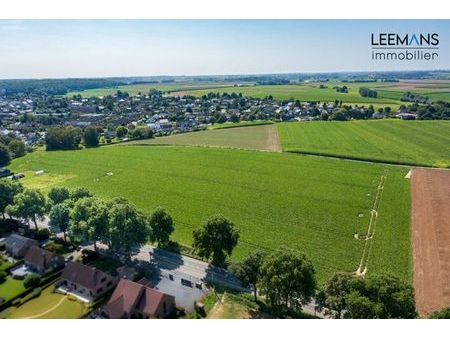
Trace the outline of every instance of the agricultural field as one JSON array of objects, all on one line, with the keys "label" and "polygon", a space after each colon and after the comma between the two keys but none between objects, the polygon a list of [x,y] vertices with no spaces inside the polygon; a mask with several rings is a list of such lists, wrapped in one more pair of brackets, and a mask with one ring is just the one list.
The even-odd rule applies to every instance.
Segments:
[{"label": "agricultural field", "polygon": [[[187,95],[202,96],[210,92],[229,93],[242,93],[242,95],[258,98],[263,98],[267,96],[272,95],[274,99],[281,100],[297,99],[301,101],[309,101],[332,102],[338,100],[348,104],[357,105],[363,105],[367,106],[371,104],[377,107],[385,106],[389,106],[395,110],[401,103],[398,99],[382,98],[373,98],[363,97],[358,93],[360,86],[370,87],[373,84],[345,83],[337,83],[325,83],[326,88],[321,89],[317,83],[292,85],[263,85],[232,87],[234,86],[219,88],[212,90],[207,89],[183,91],[182,93],[174,91],[170,95]],[[339,93],[332,87],[345,85],[350,88],[348,93]]]},{"label": "agricultural field", "polygon": [[441,167],[450,167],[450,121],[412,121],[390,120],[358,120],[360,121],[337,122],[325,122],[321,121],[304,123],[298,122],[277,124],[280,139],[284,151],[290,151],[373,161]]},{"label": "agricultural field", "polygon": [[207,83],[179,83],[161,84],[154,83],[144,84],[135,84],[125,85],[114,87],[105,87],[101,88],[89,89],[82,91],[75,91],[69,92],[64,96],[68,97],[72,97],[74,95],[80,95],[83,97],[96,97],[110,95],[115,94],[119,90],[127,92],[133,96],[140,94],[146,95],[151,89],[154,89],[166,92],[185,90],[212,89],[231,85],[228,83],[219,83],[215,82]]},{"label": "agricultural field", "polygon": [[211,130],[177,134],[138,141],[128,142],[127,145],[132,144],[149,144],[153,145],[157,144],[166,145],[187,145],[198,146],[221,147],[259,150],[276,151],[281,151],[281,147],[276,126],[273,123],[268,125],[248,126],[237,128],[220,128]]},{"label": "agricultural field", "polygon": [[[366,241],[354,237],[356,233],[363,235],[367,230],[381,176],[386,176],[384,193],[379,202],[379,215],[374,243],[365,265],[370,273],[385,271],[408,279],[410,275],[410,257],[408,224],[409,220],[409,186],[405,177],[406,168],[292,154],[198,147],[156,146],[131,146],[112,146],[74,151],[61,151],[47,152],[40,150],[13,161],[9,168],[16,172],[25,172],[29,175],[36,170],[44,170],[45,175],[33,177],[32,184],[37,185],[41,179],[46,181],[44,192],[56,185],[63,185],[70,188],[85,186],[103,198],[126,197],[148,213],[158,206],[163,206],[173,215],[175,226],[174,239],[185,245],[192,245],[192,231],[212,215],[222,214],[232,220],[240,230],[241,239],[231,259],[236,261],[255,248],[264,248],[272,250],[283,244],[306,253],[312,259],[321,283],[335,271],[356,271],[361,260]],[[399,243],[395,250],[386,250],[393,242]],[[26,186],[31,181],[23,180]],[[55,177],[53,184],[49,178]]]}]

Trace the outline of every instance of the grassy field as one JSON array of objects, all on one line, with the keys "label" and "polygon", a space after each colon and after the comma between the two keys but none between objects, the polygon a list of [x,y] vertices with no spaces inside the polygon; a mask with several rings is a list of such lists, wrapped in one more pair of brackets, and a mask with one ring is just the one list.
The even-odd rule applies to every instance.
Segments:
[{"label": "grassy field", "polygon": [[367,160],[381,161],[441,167],[450,167],[450,121],[412,121],[390,120],[377,120],[361,121],[335,122],[281,123],[277,125],[283,150],[318,154]]},{"label": "grassy field", "polygon": [[[276,99],[280,100],[297,99],[301,101],[309,101],[332,102],[336,100],[344,102],[342,103],[362,106],[363,105],[367,106],[373,104],[375,108],[389,106],[393,109],[397,109],[401,103],[398,98],[384,97],[372,98],[362,97],[359,93],[359,87],[369,87],[379,90],[388,84],[376,83],[353,83],[331,82],[324,84],[327,88],[319,88],[319,83],[282,85],[272,85],[244,86],[236,87],[232,86],[214,89],[207,89],[185,90],[178,92],[171,92],[171,95],[192,95],[199,96],[204,95],[210,92],[229,93],[241,93],[246,96],[261,98],[271,95]],[[339,86],[345,86],[349,88],[349,93],[339,93],[332,87]]]},{"label": "grassy field", "polygon": [[[322,281],[336,271],[355,271],[359,263],[365,241],[356,240],[352,234],[366,231],[377,185],[384,170],[388,170],[386,191],[384,195],[386,215],[380,215],[385,221],[384,227],[402,227],[397,231],[382,234],[387,244],[393,241],[408,242],[408,230],[409,210],[402,210],[408,197],[408,184],[400,184],[407,170],[398,167],[288,154],[227,149],[192,147],[145,146],[112,146],[96,149],[51,152],[38,151],[13,161],[10,170],[19,171],[45,170],[45,174],[23,184],[30,186],[40,185],[39,180],[46,180],[44,191],[57,184],[72,187],[85,186],[103,198],[122,196],[128,198],[145,211],[150,212],[158,206],[163,206],[173,215],[176,229],[173,238],[183,244],[190,245],[192,240],[192,231],[212,215],[220,213],[231,219],[240,230],[241,237],[232,259],[238,260],[251,250],[260,247],[272,250],[283,244],[308,254],[316,267],[318,278]],[[380,248],[374,247],[372,256],[379,256],[390,264],[376,264],[377,268],[372,269],[369,261],[369,273],[384,270],[402,276],[410,276],[409,246],[400,246],[401,252],[384,250],[384,244],[380,244]],[[52,184],[47,177],[71,177],[63,181],[58,179]]]},{"label": "grassy field", "polygon": [[74,95],[81,95],[82,97],[103,96],[115,94],[119,90],[127,92],[133,96],[139,94],[145,95],[152,89],[154,89],[166,92],[185,90],[191,90],[206,89],[208,88],[212,90],[216,88],[231,85],[228,83],[219,83],[215,82],[207,83],[183,83],[179,83],[161,84],[149,83],[151,84],[135,84],[125,85],[114,87],[105,87],[101,88],[89,89],[82,91],[75,91],[69,92],[64,96],[68,97],[72,97]]},{"label": "grassy field", "polygon": [[14,279],[10,276],[8,276],[5,282],[1,284],[0,285],[0,297],[5,299],[5,301],[6,301],[18,295],[24,291],[25,291],[25,288],[22,281],[16,280]]},{"label": "grassy field", "polygon": [[80,318],[85,314],[86,308],[85,304],[73,300],[69,300],[67,296],[52,292],[54,286],[50,286],[43,290],[40,296],[29,301],[17,308],[11,308],[7,318],[16,319],[22,318],[23,319],[29,318],[42,319],[75,319]]},{"label": "grassy field", "polygon": [[222,128],[211,130],[172,135],[139,141],[125,143],[126,145],[133,144],[147,144],[186,145],[202,146],[221,147],[247,149],[277,151],[281,150],[276,126],[272,124],[267,125],[249,126],[238,128]]}]

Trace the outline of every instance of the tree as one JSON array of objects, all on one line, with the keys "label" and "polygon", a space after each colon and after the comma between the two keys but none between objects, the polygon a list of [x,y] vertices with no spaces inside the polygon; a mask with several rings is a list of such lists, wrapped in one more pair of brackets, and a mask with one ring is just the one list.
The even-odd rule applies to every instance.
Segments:
[{"label": "tree", "polygon": [[49,226],[54,230],[58,231],[63,232],[64,238],[65,243],[66,241],[66,232],[68,231],[70,223],[70,210],[67,205],[63,203],[59,203],[54,205],[51,209],[49,216]]},{"label": "tree", "polygon": [[11,156],[10,155],[9,150],[5,145],[1,144],[0,145],[0,167],[5,166],[9,164],[11,160]]},{"label": "tree", "polygon": [[278,250],[267,256],[261,268],[261,276],[260,285],[261,291],[267,298],[270,304],[276,313],[280,314],[287,310],[291,309],[298,312],[302,309],[302,305],[308,303],[313,295],[316,287],[315,272],[314,268],[311,262],[305,255],[286,247],[280,247]]},{"label": "tree", "polygon": [[321,290],[316,297],[317,307],[319,311],[325,308],[325,314],[333,317],[338,319],[342,317],[343,312],[347,307],[346,298],[351,291],[352,287],[352,281],[354,277],[348,273],[344,273],[338,272],[333,275],[325,284]]},{"label": "tree", "polygon": [[448,308],[443,308],[443,309],[432,312],[429,316],[430,319],[450,319],[450,307],[446,307]]},{"label": "tree", "polygon": [[12,204],[15,196],[23,191],[23,187],[22,186],[19,182],[15,182],[11,180],[5,179],[0,179],[0,211],[2,214],[4,220],[5,216],[5,211],[7,206]]},{"label": "tree", "polygon": [[38,275],[34,274],[30,274],[25,278],[23,283],[25,287],[25,288],[29,289],[30,288],[34,288],[38,287],[41,282],[41,278]]},{"label": "tree", "polygon": [[47,205],[45,197],[40,191],[36,190],[26,190],[14,196],[13,204],[7,207],[6,212],[16,217],[22,218],[28,221],[32,220],[35,226],[35,229],[38,230],[37,219],[43,219],[47,211]]},{"label": "tree", "polygon": [[239,263],[233,264],[230,268],[231,272],[246,286],[250,285],[253,288],[255,301],[257,301],[257,285],[259,281],[261,274],[261,268],[265,258],[267,255],[266,251],[262,250],[257,250],[249,254]]},{"label": "tree", "polygon": [[372,319],[379,318],[379,314],[381,311],[379,304],[373,302],[367,297],[362,295],[355,291],[351,291],[346,297],[346,307],[345,318],[362,319]]},{"label": "tree", "polygon": [[26,149],[25,145],[23,141],[14,139],[15,140],[11,140],[8,145],[9,150],[15,159],[16,158],[21,157],[25,155],[26,153]]},{"label": "tree", "polygon": [[319,293],[317,299],[319,309],[326,308],[326,313],[333,314],[335,318],[352,318],[356,319],[375,318],[415,318],[417,315],[415,307],[413,288],[407,283],[391,275],[376,275],[363,278],[343,273],[339,273],[332,276]]},{"label": "tree", "polygon": [[194,230],[193,235],[194,239],[193,246],[200,256],[200,257],[208,259],[212,257],[212,264],[217,266],[224,267],[226,264],[226,257],[231,254],[239,239],[239,233],[237,229],[235,229],[234,224],[223,216],[218,215],[210,218],[201,228]]},{"label": "tree", "polygon": [[48,197],[54,205],[61,203],[62,203],[70,198],[70,194],[69,190],[65,187],[54,187],[52,188],[51,188],[48,194]]},{"label": "tree", "polygon": [[113,251],[125,253],[130,260],[131,257],[131,253],[134,247],[145,244],[149,238],[150,230],[145,215],[127,200],[120,198],[116,198],[108,203],[109,215],[109,231],[110,247]]},{"label": "tree", "polygon": [[170,236],[174,230],[173,222],[172,218],[169,213],[166,212],[163,208],[159,207],[152,214],[149,218],[150,234],[150,240],[153,242],[157,242],[160,246],[164,247],[168,245],[170,240]]},{"label": "tree", "polygon": [[95,251],[97,248],[97,240],[106,244],[109,244],[109,236],[108,232],[109,226],[109,213],[107,204],[96,197],[84,197],[77,200],[74,204],[71,214],[70,232],[76,237],[84,241],[93,242]]},{"label": "tree", "polygon": [[47,129],[45,139],[46,146],[46,150],[70,150],[77,149],[81,140],[81,131],[79,128],[69,127],[52,127]]},{"label": "tree", "polygon": [[127,135],[128,131],[128,129],[126,127],[122,126],[118,126],[116,129],[116,136],[119,138],[125,137]]},{"label": "tree", "polygon": [[96,127],[90,126],[84,130],[83,137],[83,142],[86,147],[97,147],[99,144],[99,134]]},{"label": "tree", "polygon": [[82,198],[89,197],[93,197],[93,195],[88,189],[83,187],[78,187],[80,188],[77,188],[71,192],[70,193],[70,198],[72,201],[76,201]]}]

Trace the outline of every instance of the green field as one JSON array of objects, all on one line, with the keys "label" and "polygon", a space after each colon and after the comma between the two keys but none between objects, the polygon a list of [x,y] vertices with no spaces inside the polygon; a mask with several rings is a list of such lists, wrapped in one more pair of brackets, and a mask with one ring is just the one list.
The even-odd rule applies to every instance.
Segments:
[{"label": "green field", "polygon": [[[377,164],[354,162],[289,154],[214,148],[157,146],[111,146],[95,149],[49,152],[40,150],[13,161],[9,168],[17,172],[44,170],[46,174],[23,181],[27,186],[39,186],[39,180],[45,180],[43,190],[47,190],[53,185],[64,185],[71,188],[85,186],[100,196],[106,198],[121,196],[128,198],[145,211],[150,212],[158,206],[163,206],[173,215],[176,229],[173,238],[183,244],[191,245],[192,231],[212,215],[220,213],[231,219],[240,230],[241,237],[232,259],[238,260],[251,250],[260,247],[272,250],[283,244],[307,253],[312,259],[321,282],[336,270],[355,271],[361,258],[365,241],[354,238],[354,232],[363,233],[367,230],[369,216],[381,175],[388,171],[385,191],[382,197],[379,228],[371,254],[375,264],[368,263],[369,273],[387,271],[406,278],[410,277],[409,235],[409,209],[404,207],[409,199],[409,181],[404,179],[407,169]],[[390,246],[394,241],[400,244],[394,252]],[[55,178],[53,184],[49,178]]]},{"label": "green field", "polygon": [[[362,97],[358,91],[361,86],[373,87],[373,84],[347,83],[337,83],[326,83],[327,88],[321,89],[318,84],[281,85],[262,85],[254,86],[226,87],[214,89],[191,90],[171,93],[171,95],[189,95],[202,96],[210,92],[229,93],[242,93],[242,95],[258,98],[263,98],[267,96],[272,95],[274,99],[281,100],[297,99],[304,102],[309,101],[332,102],[337,100],[354,105],[363,105],[367,106],[371,104],[377,107],[384,106],[389,106],[396,110],[401,103],[398,99],[384,98],[372,98]],[[341,86],[345,85],[350,88],[348,93],[339,93],[332,88],[336,85]]]},{"label": "green field", "polygon": [[204,146],[259,150],[276,151],[281,151],[276,127],[273,123],[268,125],[248,126],[242,126],[239,128],[219,128],[211,130],[178,134],[139,141],[125,143],[128,144],[140,144],[183,145]]},{"label": "green field", "polygon": [[412,121],[390,120],[358,120],[360,121],[336,122],[325,122],[321,121],[304,123],[298,122],[277,124],[283,150],[350,158],[375,161],[442,167],[450,167],[450,121]]},{"label": "green field", "polygon": [[145,95],[152,89],[154,89],[166,92],[176,91],[183,90],[188,90],[203,89],[210,88],[212,91],[214,88],[223,87],[230,84],[224,83],[219,83],[215,82],[209,83],[179,83],[161,84],[149,83],[151,84],[135,84],[125,85],[114,87],[105,87],[99,88],[89,89],[82,91],[73,91],[69,92],[64,96],[68,97],[72,97],[74,95],[80,95],[83,97],[90,97],[94,96],[96,97],[109,95],[113,95],[119,90],[127,92],[133,96],[140,94]]}]

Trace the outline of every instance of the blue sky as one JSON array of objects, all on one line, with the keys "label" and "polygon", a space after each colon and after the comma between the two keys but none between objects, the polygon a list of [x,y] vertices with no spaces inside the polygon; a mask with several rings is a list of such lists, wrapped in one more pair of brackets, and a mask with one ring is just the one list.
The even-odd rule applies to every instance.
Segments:
[{"label": "blue sky", "polygon": [[[250,20],[46,20],[0,20],[0,78],[89,77],[120,76],[182,75],[276,73],[299,72],[364,71],[430,69],[450,69],[450,20]],[[437,32],[440,36],[439,60],[431,62],[388,62],[372,61],[370,57],[370,36],[372,32],[418,33],[425,32]]]}]

